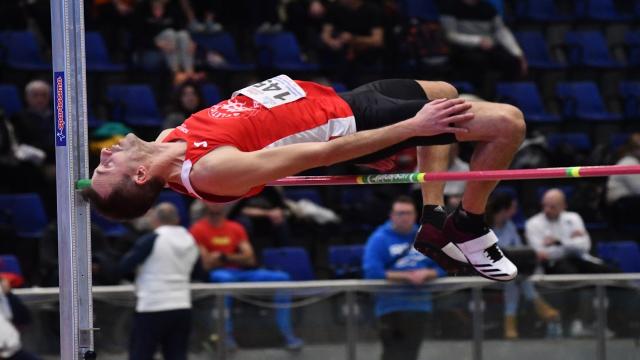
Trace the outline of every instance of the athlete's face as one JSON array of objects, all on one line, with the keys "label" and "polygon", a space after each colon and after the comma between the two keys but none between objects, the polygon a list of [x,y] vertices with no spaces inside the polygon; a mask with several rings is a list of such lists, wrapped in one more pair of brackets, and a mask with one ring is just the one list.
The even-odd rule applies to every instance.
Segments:
[{"label": "athlete's face", "polygon": [[103,148],[100,154],[100,162],[93,173],[92,180],[92,186],[102,197],[106,197],[114,186],[126,175],[134,176],[140,160],[141,148],[144,142],[133,134],[129,134],[115,145],[108,148]]}]

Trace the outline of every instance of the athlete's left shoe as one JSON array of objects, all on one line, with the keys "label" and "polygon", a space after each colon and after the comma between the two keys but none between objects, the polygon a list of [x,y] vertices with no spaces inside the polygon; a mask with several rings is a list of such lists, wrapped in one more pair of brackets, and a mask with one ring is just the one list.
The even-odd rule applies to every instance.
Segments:
[{"label": "athlete's left shoe", "polygon": [[517,276],[517,268],[503,253],[497,244],[498,239],[493,231],[486,227],[487,232],[479,236],[458,228],[454,221],[455,212],[448,216],[445,222],[443,233],[446,239],[450,240],[462,253],[470,264],[480,276],[492,280],[504,282],[512,280]]},{"label": "athlete's left shoe", "polygon": [[413,245],[416,250],[435,261],[442,269],[446,271],[449,276],[465,276],[476,275],[476,273],[462,253],[457,247],[444,237],[443,231],[432,224],[428,222],[423,222],[417,232]]}]

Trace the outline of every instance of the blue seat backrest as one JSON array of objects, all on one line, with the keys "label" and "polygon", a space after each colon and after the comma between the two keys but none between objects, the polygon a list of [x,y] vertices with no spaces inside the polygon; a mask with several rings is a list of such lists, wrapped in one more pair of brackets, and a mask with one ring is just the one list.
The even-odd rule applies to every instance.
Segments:
[{"label": "blue seat backrest", "polygon": [[640,247],[636,241],[616,241],[614,242],[600,242],[597,246],[598,256],[617,267],[624,272],[640,272]]},{"label": "blue seat backrest", "polygon": [[309,256],[306,250],[301,247],[283,247],[279,248],[264,248],[262,255],[262,264],[266,267],[270,269],[283,271],[289,274],[292,280],[300,281],[301,280],[312,280],[315,278]]}]

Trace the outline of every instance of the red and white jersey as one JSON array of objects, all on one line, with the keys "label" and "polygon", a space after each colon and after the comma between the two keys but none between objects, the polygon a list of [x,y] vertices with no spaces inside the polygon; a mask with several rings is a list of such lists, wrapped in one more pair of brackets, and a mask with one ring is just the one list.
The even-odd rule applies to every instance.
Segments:
[{"label": "red and white jersey", "polygon": [[356,132],[355,120],[351,108],[332,88],[306,81],[294,81],[283,75],[251,86],[234,93],[233,97],[192,115],[184,123],[173,130],[163,141],[168,142],[182,140],[188,143],[181,176],[182,184],[168,183],[172,189],[210,202],[228,202],[259,193],[265,185],[253,188],[243,196],[223,196],[212,194],[197,193],[190,184],[189,177],[192,166],[201,158],[218,147],[230,145],[247,152],[305,142],[324,142]]}]

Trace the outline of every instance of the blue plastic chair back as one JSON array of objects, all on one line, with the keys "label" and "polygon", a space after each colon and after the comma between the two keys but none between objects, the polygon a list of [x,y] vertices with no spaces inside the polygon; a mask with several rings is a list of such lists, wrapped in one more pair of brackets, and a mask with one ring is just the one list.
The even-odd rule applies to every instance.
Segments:
[{"label": "blue plastic chair back", "polygon": [[587,134],[583,133],[554,133],[548,135],[547,140],[549,147],[553,150],[562,144],[568,144],[576,150],[581,151],[587,151],[591,150],[592,146],[591,140]]},{"label": "blue plastic chair back", "polygon": [[148,85],[140,84],[135,85],[113,85],[108,88],[107,95],[113,106],[112,119],[119,120],[135,126],[160,126],[162,121],[153,92]]},{"label": "blue plastic chair back", "polygon": [[575,32],[567,32],[565,35],[565,41],[568,46],[567,55],[568,61],[573,65],[579,65],[603,67],[615,67],[620,65],[611,55],[604,35],[598,31],[577,31]]},{"label": "blue plastic chair back", "polygon": [[437,21],[439,18],[439,13],[437,5],[434,0],[401,0],[400,2],[401,10],[404,15],[409,18],[415,18],[420,20],[429,21]]},{"label": "blue plastic chair back", "polygon": [[23,107],[22,102],[20,98],[18,90],[16,86],[11,84],[0,84],[0,106],[4,111],[5,115],[10,116],[21,111]]},{"label": "blue plastic chair back", "polygon": [[200,87],[205,105],[208,106],[212,106],[218,103],[222,100],[218,86],[212,83],[204,83]]},{"label": "blue plastic chair back", "polygon": [[51,64],[45,62],[34,34],[29,31],[8,31],[0,33],[0,47],[2,47],[2,56],[11,67],[26,70],[46,70],[51,68]]},{"label": "blue plastic chair back", "polygon": [[333,271],[335,278],[360,278],[362,271],[362,259],[364,252],[364,245],[337,245],[329,247],[328,259],[329,265]]},{"label": "blue plastic chair back", "polygon": [[518,82],[516,83],[498,83],[496,89],[496,94],[499,99],[518,107],[524,113],[526,121],[559,121],[560,118],[547,113],[545,109],[539,92],[534,82]]},{"label": "blue plastic chair back", "polygon": [[0,210],[2,213],[0,216],[1,221],[8,225],[14,226],[17,236],[27,238],[37,238],[41,237],[48,223],[48,219],[39,195],[35,193],[26,193],[22,194],[0,194]]},{"label": "blue plastic chair back", "polygon": [[311,280],[315,278],[309,256],[306,250],[301,247],[283,247],[279,248],[264,248],[262,256],[262,264],[269,269],[284,271],[290,275],[291,279],[296,281]]},{"label": "blue plastic chair back", "polygon": [[22,275],[21,267],[19,261],[16,256],[12,255],[0,255],[0,273],[12,273],[18,275]]},{"label": "blue plastic chair back", "polygon": [[624,111],[627,118],[635,119],[640,118],[640,82],[634,81],[625,81],[620,83],[620,93],[624,100]]},{"label": "blue plastic chair back", "polygon": [[640,246],[634,241],[616,241],[614,242],[602,242],[598,243],[597,248],[598,256],[607,262],[616,266],[624,272],[640,272]]},{"label": "blue plastic chair back", "polygon": [[595,83],[591,82],[567,82],[565,83],[560,83],[556,85],[556,93],[558,97],[562,99],[563,105],[563,114],[569,118],[586,116],[605,115],[609,113],[605,106],[603,99]]},{"label": "blue plastic chair back", "polygon": [[550,69],[561,68],[565,66],[553,60],[549,51],[546,40],[540,32],[534,31],[524,31],[522,32],[516,32],[514,35],[523,51],[527,60],[532,68],[533,67]]}]

